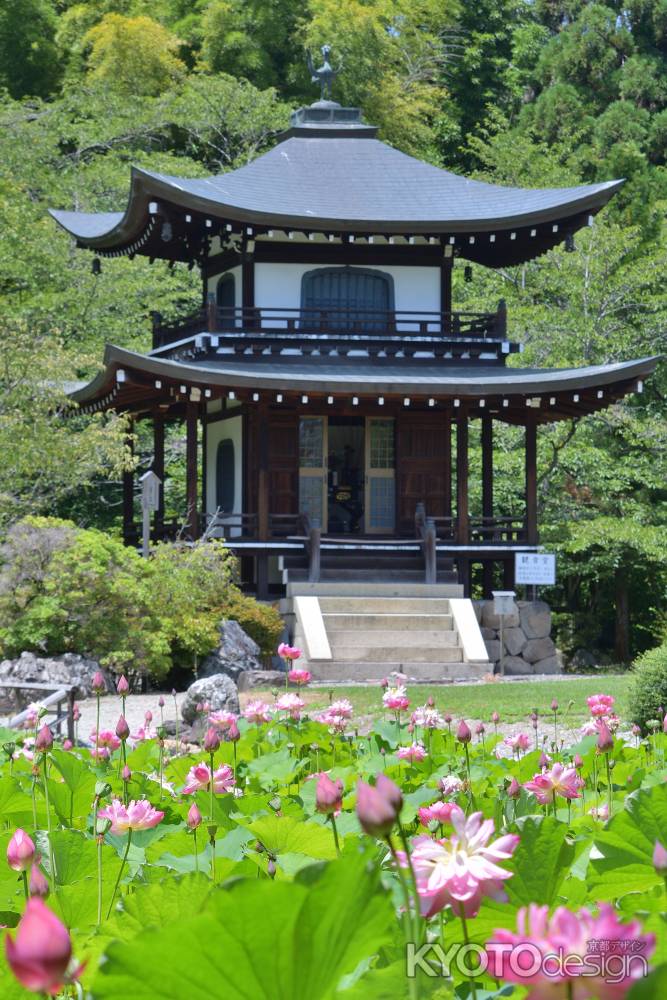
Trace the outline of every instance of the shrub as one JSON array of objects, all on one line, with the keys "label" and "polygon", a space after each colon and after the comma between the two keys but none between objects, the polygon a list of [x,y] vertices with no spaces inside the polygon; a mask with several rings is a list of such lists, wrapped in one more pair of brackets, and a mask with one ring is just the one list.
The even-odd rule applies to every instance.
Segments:
[{"label": "shrub", "polygon": [[275,607],[257,602],[254,598],[244,595],[237,589],[230,597],[224,608],[224,617],[236,620],[241,627],[259,646],[262,656],[270,656],[274,654],[284,628],[284,622]]},{"label": "shrub", "polygon": [[661,720],[667,708],[667,642],[660,646],[646,652],[635,661],[632,681],[629,693],[629,709],[631,719],[642,727],[646,733],[648,720],[657,719]]}]

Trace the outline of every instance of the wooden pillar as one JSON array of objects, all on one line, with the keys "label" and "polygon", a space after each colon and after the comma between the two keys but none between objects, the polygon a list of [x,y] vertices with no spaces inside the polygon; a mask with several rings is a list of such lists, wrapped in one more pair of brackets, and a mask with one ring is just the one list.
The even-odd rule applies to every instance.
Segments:
[{"label": "wooden pillar", "polygon": [[247,327],[251,328],[255,326],[255,317],[254,313],[255,301],[255,272],[253,255],[247,251],[244,251],[242,259],[242,292],[243,324]]},{"label": "wooden pillar", "polygon": [[[490,541],[494,540],[492,525],[488,519],[493,518],[493,422],[490,414],[484,414],[481,419],[481,449],[482,471],[482,515],[484,519],[484,539]],[[482,582],[484,599],[489,599],[493,588],[493,562],[486,558],[482,564]]]},{"label": "wooden pillar", "polygon": [[442,259],[440,271],[440,309],[441,313],[449,315],[443,316],[442,323],[442,333],[451,333],[452,293],[452,283],[453,257],[449,256]]},{"label": "wooden pillar", "polygon": [[468,416],[466,411],[456,417],[457,439],[456,471],[457,487],[457,533],[456,540],[458,545],[467,545],[469,541],[469,510],[468,489],[469,467],[468,442]]},{"label": "wooden pillar", "polygon": [[260,402],[257,408],[257,420],[256,424],[258,444],[257,452],[258,456],[258,484],[257,503],[258,525],[258,536],[260,540],[267,540],[269,536],[269,440],[268,429],[269,415],[267,402]]},{"label": "wooden pillar", "polygon": [[451,415],[447,412],[444,416],[444,516],[448,517],[452,517],[452,436]]},{"label": "wooden pillar", "polygon": [[194,541],[198,536],[198,476],[197,472],[198,422],[198,403],[189,400],[186,405],[186,523],[188,534]]},{"label": "wooden pillar", "polygon": [[537,511],[537,423],[534,417],[530,416],[527,420],[525,431],[525,517],[526,539],[529,544],[538,544]]},{"label": "wooden pillar", "polygon": [[[123,529],[123,538],[126,545],[134,544],[136,541],[134,527],[134,470],[124,470],[122,476],[122,507]],[[126,441],[127,447],[132,457],[133,455],[133,424],[130,424]]]},{"label": "wooden pillar", "polygon": [[152,469],[161,482],[159,493],[158,507],[154,514],[154,532],[157,539],[161,538],[164,525],[164,457],[165,422],[164,413],[156,412],[153,418],[153,458]]}]

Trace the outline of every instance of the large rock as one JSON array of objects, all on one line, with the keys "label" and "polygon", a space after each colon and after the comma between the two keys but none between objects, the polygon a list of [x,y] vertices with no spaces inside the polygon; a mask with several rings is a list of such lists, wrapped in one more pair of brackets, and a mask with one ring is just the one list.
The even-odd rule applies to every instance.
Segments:
[{"label": "large rock", "polygon": [[[500,630],[500,617],[494,613],[494,600],[489,600],[484,603],[482,609],[481,623],[483,627]],[[519,610],[515,602],[512,600],[509,613],[503,616],[503,629],[506,629],[518,627],[520,623],[520,617]]]},{"label": "large rock", "polygon": [[536,663],[541,660],[554,656],[556,652],[555,644],[550,637],[535,639],[529,639],[526,643],[521,654],[529,663]]},{"label": "large rock", "polygon": [[518,656],[526,645],[527,641],[525,634],[521,628],[518,627],[514,628],[504,629],[503,634],[503,639],[505,648],[508,654],[512,656]]},{"label": "large rock", "polygon": [[500,641],[496,639],[487,639],[485,643],[488,659],[492,662],[497,662],[500,658]]},{"label": "large rock", "polygon": [[262,664],[259,657],[260,649],[256,642],[248,636],[235,620],[223,620],[220,627],[220,642],[218,648],[206,657],[199,668],[199,674],[201,678],[224,673],[236,681],[241,673],[245,671],[262,670]]},{"label": "large rock", "polygon": [[198,716],[197,709],[198,704],[208,703],[212,711],[228,710],[238,713],[239,709],[238,691],[235,683],[228,675],[219,673],[208,677],[197,679],[187,690],[181,708],[181,713],[183,720],[189,724],[194,723]]},{"label": "large rock", "polygon": [[533,666],[533,671],[537,674],[557,674],[562,673],[563,668],[562,659],[558,652],[554,655],[538,661]]},{"label": "large rock", "polygon": [[[67,653],[51,657],[41,657],[31,652],[24,652],[16,659],[8,659],[0,662],[0,681],[6,682],[52,684],[56,686],[63,684],[75,686],[75,698],[84,699],[92,695],[92,676],[101,669],[98,662],[75,653]],[[15,700],[17,705],[26,704],[32,701],[39,701],[49,693],[37,689],[18,692]],[[105,678],[108,690],[113,690],[113,681],[105,671],[101,671]]]},{"label": "large rock", "polygon": [[493,640],[497,638],[498,634],[496,629],[481,627],[480,631],[483,639],[488,640]]},{"label": "large rock", "polygon": [[522,676],[534,673],[534,668],[521,657],[513,656],[508,656],[503,660],[504,673],[509,676]]},{"label": "large rock", "polygon": [[285,679],[285,675],[284,671],[269,670],[254,670],[252,671],[245,671],[240,674],[238,680],[238,690],[241,692],[250,690],[256,687],[274,687],[280,689],[284,689]]},{"label": "large rock", "polygon": [[479,624],[481,623],[483,602],[481,601],[472,601],[473,608],[477,622]]},{"label": "large rock", "polygon": [[539,601],[533,602],[521,602],[520,611],[520,622],[522,630],[528,639],[536,639],[548,637],[551,631],[551,614],[549,606],[545,602]]}]

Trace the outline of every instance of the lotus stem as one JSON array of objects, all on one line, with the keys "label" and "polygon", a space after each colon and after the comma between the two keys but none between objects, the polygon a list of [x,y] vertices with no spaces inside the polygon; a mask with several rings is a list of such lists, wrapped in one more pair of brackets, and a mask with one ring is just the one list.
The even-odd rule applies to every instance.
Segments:
[{"label": "lotus stem", "polygon": [[119,885],[127,860],[132,838],[132,830],[131,826],[128,830],[128,838],[125,850],[114,888],[107,916],[107,920],[111,915],[112,911]]}]

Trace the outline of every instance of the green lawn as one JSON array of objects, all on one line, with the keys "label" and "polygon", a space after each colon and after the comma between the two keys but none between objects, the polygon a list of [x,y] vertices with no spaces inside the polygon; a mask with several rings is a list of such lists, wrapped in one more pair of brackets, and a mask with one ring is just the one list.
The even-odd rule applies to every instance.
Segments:
[{"label": "green lawn", "polygon": [[[502,682],[471,685],[450,685],[444,686],[416,685],[407,687],[412,706],[423,704],[431,694],[441,712],[449,712],[456,718],[489,720],[493,711],[498,711],[503,722],[516,722],[526,719],[535,707],[541,715],[550,714],[551,699],[556,698],[564,714],[571,699],[574,703],[563,720],[567,724],[578,725],[590,716],[586,703],[587,696],[596,693],[612,694],[616,700],[616,711],[622,719],[627,718],[627,697],[630,675],[605,675],[593,677],[573,677],[563,681]],[[358,717],[382,713],[380,685],[367,686],[334,687],[333,699],[346,698],[351,701]],[[307,688],[300,693],[310,708],[325,708],[329,701],[328,688]],[[269,691],[254,690],[243,695],[243,702],[255,697],[266,697],[271,700]]]}]

